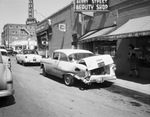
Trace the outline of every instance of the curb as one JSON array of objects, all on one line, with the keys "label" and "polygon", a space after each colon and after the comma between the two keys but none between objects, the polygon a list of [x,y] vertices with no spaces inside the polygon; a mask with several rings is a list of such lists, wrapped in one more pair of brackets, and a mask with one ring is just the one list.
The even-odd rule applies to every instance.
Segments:
[{"label": "curb", "polygon": [[150,84],[142,84],[129,81],[118,79],[117,78],[114,82],[114,86],[115,85],[126,88],[132,90],[142,93],[149,95],[150,95]]}]

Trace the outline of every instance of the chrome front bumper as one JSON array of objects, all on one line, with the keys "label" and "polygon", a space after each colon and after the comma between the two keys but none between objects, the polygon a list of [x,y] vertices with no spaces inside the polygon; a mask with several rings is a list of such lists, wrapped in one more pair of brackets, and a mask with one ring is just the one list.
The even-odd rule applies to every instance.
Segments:
[{"label": "chrome front bumper", "polygon": [[10,90],[1,90],[0,93],[0,97],[3,97],[13,95],[15,93],[14,89]]}]

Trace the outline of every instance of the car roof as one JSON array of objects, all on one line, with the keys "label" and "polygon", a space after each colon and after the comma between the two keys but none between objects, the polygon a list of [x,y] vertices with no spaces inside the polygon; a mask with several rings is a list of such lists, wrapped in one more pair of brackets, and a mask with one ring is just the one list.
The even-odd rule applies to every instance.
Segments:
[{"label": "car roof", "polygon": [[89,53],[94,54],[90,51],[81,49],[58,49],[53,52],[61,52],[66,54],[67,56],[74,53]]}]

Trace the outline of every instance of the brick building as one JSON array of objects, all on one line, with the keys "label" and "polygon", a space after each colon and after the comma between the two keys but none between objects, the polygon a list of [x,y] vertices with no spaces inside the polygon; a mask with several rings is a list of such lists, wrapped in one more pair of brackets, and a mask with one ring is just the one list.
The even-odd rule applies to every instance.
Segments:
[{"label": "brick building", "polygon": [[[29,41],[28,39],[30,38],[30,41],[36,41],[36,35],[35,31],[36,29],[36,25],[32,25],[18,24],[7,24],[3,27],[2,40],[2,45],[5,45],[7,47],[11,47],[15,50],[26,48],[28,48],[28,41]],[[35,45],[34,43],[33,46]]]},{"label": "brick building", "polygon": [[[50,38],[46,37],[49,43],[49,56],[53,50],[63,48],[72,48],[73,44],[74,46],[77,39],[78,43],[77,47],[89,50],[95,52],[96,48],[100,54],[111,54],[114,58],[115,62],[117,66],[117,72],[116,70],[117,75],[128,75],[130,66],[128,59],[129,47],[128,49],[129,44],[133,44],[137,49],[138,58],[139,64],[139,72],[141,77],[146,78],[150,75],[150,60],[149,62],[150,54],[150,43],[149,45],[150,39],[150,5],[149,7],[150,1],[148,0],[131,0],[133,1],[125,0],[109,0],[108,2],[109,6],[108,11],[104,12],[94,12],[92,17],[87,15],[82,14],[74,11],[74,4],[72,3],[55,13],[51,15],[46,19],[39,23],[39,26],[44,22],[49,19],[52,21],[51,25],[51,29],[52,29]],[[64,32],[60,30],[60,24],[66,24],[66,31]],[[42,31],[37,32],[42,35]],[[41,39],[39,37],[38,41]],[[138,27],[137,29],[134,27]]]},{"label": "brick building", "polygon": [[[66,48],[72,48],[72,30],[73,32],[72,28],[74,21],[73,16],[74,14],[73,9],[73,5],[72,3],[55,13],[50,16],[37,24],[37,30],[36,28],[37,38],[39,50],[44,52],[46,48],[46,45],[42,44],[43,40],[44,41],[48,42],[48,54],[51,55],[51,54],[55,49]],[[64,26],[64,27],[66,31],[61,30],[62,27],[60,26]],[[50,25],[49,22],[49,21],[51,21]]]}]

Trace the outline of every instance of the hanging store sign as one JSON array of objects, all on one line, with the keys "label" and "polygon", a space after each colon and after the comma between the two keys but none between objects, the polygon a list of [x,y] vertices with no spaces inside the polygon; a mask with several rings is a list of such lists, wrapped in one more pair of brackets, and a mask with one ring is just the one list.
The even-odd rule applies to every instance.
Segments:
[{"label": "hanging store sign", "polygon": [[94,12],[101,11],[108,11],[109,5],[108,4],[108,0],[75,0],[74,7],[76,12],[86,12],[84,11],[92,12],[96,11]]}]

